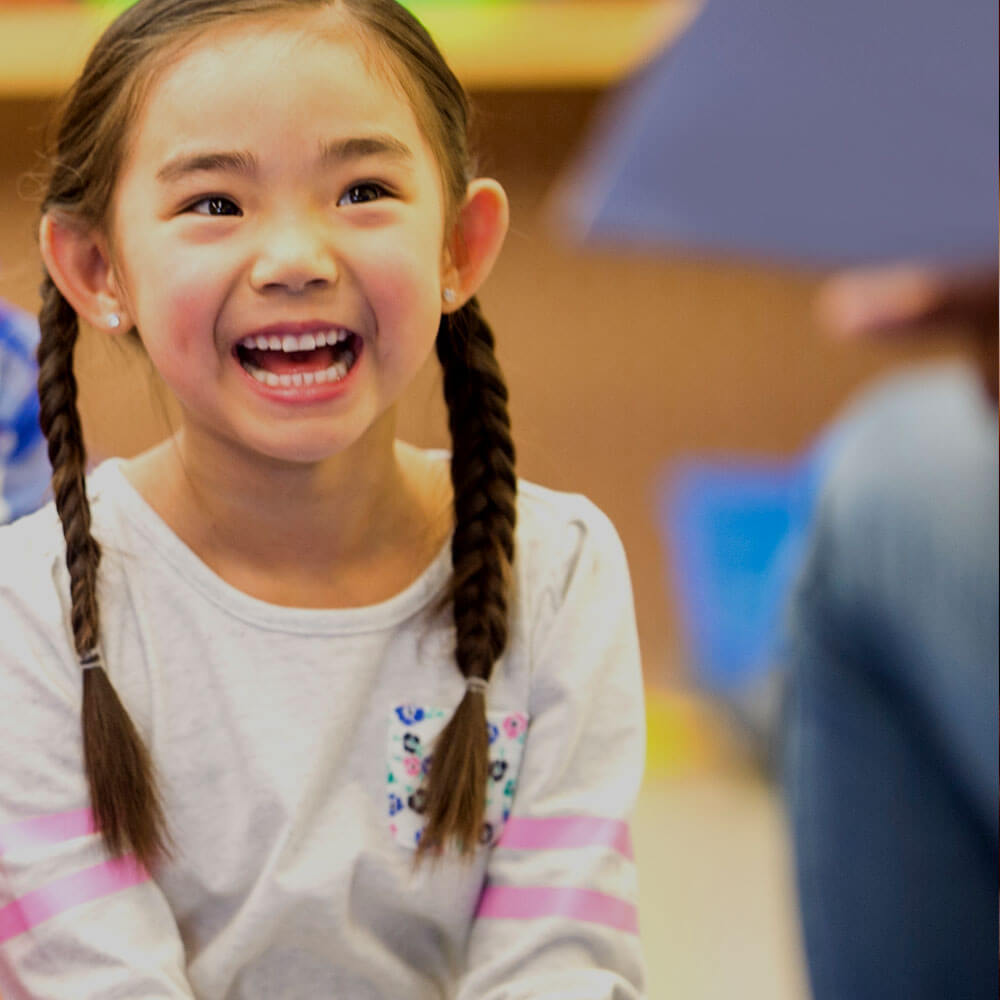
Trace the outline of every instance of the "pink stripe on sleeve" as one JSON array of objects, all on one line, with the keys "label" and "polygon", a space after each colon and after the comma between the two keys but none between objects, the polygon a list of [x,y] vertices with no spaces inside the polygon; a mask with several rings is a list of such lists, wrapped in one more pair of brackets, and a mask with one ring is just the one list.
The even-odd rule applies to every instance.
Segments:
[{"label": "pink stripe on sleeve", "polygon": [[90,809],[78,810],[43,816],[0,825],[0,855],[19,848],[60,842],[96,833],[93,815]]},{"label": "pink stripe on sleeve", "polygon": [[476,918],[510,919],[525,920],[546,917],[562,917],[600,924],[632,933],[638,933],[638,920],[635,906],[619,898],[596,891],[572,888],[496,886],[488,885],[481,896]]},{"label": "pink stripe on sleeve", "polygon": [[0,944],[30,930],[45,921],[78,905],[110,895],[149,880],[149,875],[132,855],[118,858],[53,881],[42,888],[26,894],[0,909]]},{"label": "pink stripe on sleeve", "polygon": [[634,859],[628,825],[620,820],[582,815],[545,818],[510,817],[496,846],[513,849],[543,849],[603,846],[616,850],[630,860]]}]

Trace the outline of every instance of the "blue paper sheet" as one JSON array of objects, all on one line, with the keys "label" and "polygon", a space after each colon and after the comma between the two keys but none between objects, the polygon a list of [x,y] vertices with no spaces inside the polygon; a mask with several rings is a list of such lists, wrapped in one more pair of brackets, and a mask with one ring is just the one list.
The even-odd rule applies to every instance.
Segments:
[{"label": "blue paper sheet", "polygon": [[584,153],[557,196],[559,212],[575,234],[587,241],[759,256],[780,262],[817,266],[869,263],[902,258],[961,265],[997,259],[998,85],[998,6],[991,0],[943,3],[938,0],[709,0],[688,31],[609,102]]}]

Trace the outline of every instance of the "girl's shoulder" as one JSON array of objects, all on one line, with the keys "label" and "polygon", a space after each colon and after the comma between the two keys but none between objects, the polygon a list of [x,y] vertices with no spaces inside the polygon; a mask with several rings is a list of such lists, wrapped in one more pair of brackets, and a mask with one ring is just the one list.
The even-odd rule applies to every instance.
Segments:
[{"label": "girl's shoulder", "polygon": [[53,563],[63,554],[63,539],[61,527],[54,504],[50,502],[41,508],[0,527],[0,593],[9,588],[21,590],[28,581],[40,574],[50,574]]},{"label": "girl's shoulder", "polygon": [[588,539],[608,542],[617,536],[617,532],[607,515],[592,501],[582,494],[555,490],[524,479],[518,481],[518,536],[521,543],[554,542],[558,544]]},{"label": "girl's shoulder", "polygon": [[[0,608],[8,608],[13,602],[22,607],[40,609],[60,604],[67,577],[65,566],[65,545],[62,527],[54,502],[50,501],[39,509],[0,527]],[[88,479],[88,493],[95,522],[99,513],[104,514],[102,498],[109,490],[113,491],[115,478],[120,475],[111,462],[96,470]]]},{"label": "girl's shoulder", "polygon": [[[53,501],[36,511],[0,528],[0,703],[16,704],[42,682],[48,692],[59,691],[67,698],[75,697],[79,667],[76,663],[70,621],[70,589],[62,527]],[[117,538],[114,522],[120,512],[113,498],[123,478],[114,460],[97,468],[87,479],[94,534],[103,548],[102,571]]]},{"label": "girl's shoulder", "polygon": [[515,563],[521,585],[530,593],[541,588],[554,588],[556,592],[565,592],[570,580],[581,572],[592,572],[610,585],[621,583],[628,574],[624,549],[616,528],[604,512],[585,495],[555,490],[521,479],[518,484],[518,518]]},{"label": "girl's shoulder", "polygon": [[[624,550],[616,529],[605,513],[592,501],[582,494],[554,489],[526,479],[517,478],[516,570],[521,583],[542,577],[563,576],[571,572],[584,552],[594,553],[598,557],[624,564]],[[424,458],[430,462],[445,463],[451,458],[447,451],[439,449],[422,450]]]},{"label": "girl's shoulder", "polygon": [[5,685],[13,682],[12,673],[16,668],[35,673],[40,649],[64,645],[66,611],[61,590],[67,577],[61,526],[52,503],[0,528],[0,674],[0,702],[11,694]]},{"label": "girl's shoulder", "polygon": [[582,493],[565,491],[549,487],[528,479],[518,478],[518,492],[519,502],[532,516],[553,517],[558,520],[577,519],[607,521],[607,517],[595,503]]}]

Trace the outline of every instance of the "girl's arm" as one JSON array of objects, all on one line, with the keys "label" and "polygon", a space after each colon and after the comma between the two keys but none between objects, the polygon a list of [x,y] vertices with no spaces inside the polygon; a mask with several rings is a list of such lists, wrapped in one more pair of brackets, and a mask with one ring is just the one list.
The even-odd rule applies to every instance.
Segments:
[{"label": "girl's arm", "polygon": [[[192,1000],[194,995],[186,980],[183,947],[170,908],[156,884],[132,857],[110,860],[93,826],[82,762],[79,668],[67,659],[65,631],[57,598],[43,596],[35,585],[42,554],[8,544],[21,526],[3,529],[0,545],[0,994],[6,1000],[95,1000],[99,998]],[[11,582],[17,566],[21,585]]]},{"label": "girl's arm", "polygon": [[547,587],[533,600],[538,619],[533,640],[533,676],[527,737],[513,809],[488,866],[487,881],[470,938],[467,973],[459,993],[460,1000],[633,1000],[644,995],[644,972],[637,927],[637,874],[627,825],[641,781],[645,742],[642,684],[630,581],[622,545],[608,519],[584,500],[570,527],[569,556],[550,577]]}]

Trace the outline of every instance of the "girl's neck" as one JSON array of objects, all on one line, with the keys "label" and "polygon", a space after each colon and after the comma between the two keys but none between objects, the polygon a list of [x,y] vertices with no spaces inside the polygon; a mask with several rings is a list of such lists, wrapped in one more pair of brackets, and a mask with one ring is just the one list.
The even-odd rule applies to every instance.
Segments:
[{"label": "girl's neck", "polygon": [[183,542],[226,582],[252,596],[278,605],[320,608],[362,606],[387,600],[416,580],[444,545],[451,531],[451,498],[447,464],[392,438],[391,426],[386,440],[315,464],[270,463],[258,457],[246,462],[182,431],[153,449],[125,464],[125,475]]}]

